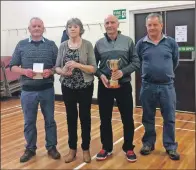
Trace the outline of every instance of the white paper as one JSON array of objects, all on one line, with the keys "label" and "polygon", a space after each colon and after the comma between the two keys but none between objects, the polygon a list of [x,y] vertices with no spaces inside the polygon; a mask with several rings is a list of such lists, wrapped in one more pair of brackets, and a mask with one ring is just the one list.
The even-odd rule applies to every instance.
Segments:
[{"label": "white paper", "polygon": [[35,79],[43,79],[43,77],[42,73],[36,73],[36,75],[32,78]]},{"label": "white paper", "polygon": [[42,63],[33,63],[33,71],[37,73],[43,73],[44,64]]},{"label": "white paper", "polygon": [[183,25],[185,26],[175,26],[175,38],[176,42],[187,42],[187,25]]},{"label": "white paper", "polygon": [[33,63],[33,72],[37,73],[36,74],[33,78],[34,79],[43,79],[42,72],[43,74],[44,63]]}]

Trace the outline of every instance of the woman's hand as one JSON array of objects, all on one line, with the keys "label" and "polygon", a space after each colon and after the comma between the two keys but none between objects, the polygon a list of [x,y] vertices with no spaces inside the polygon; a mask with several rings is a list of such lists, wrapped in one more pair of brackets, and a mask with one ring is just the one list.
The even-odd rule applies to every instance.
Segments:
[{"label": "woman's hand", "polygon": [[62,71],[61,75],[66,76],[71,76],[72,74],[73,68],[70,68],[65,65],[62,70]]},{"label": "woman's hand", "polygon": [[63,68],[57,67],[55,69],[57,74],[64,76],[71,76],[72,74],[73,69],[70,69],[65,66]]},{"label": "woman's hand", "polygon": [[73,70],[75,68],[80,68],[80,66],[81,64],[76,62],[72,60],[73,61],[69,61],[65,63],[65,65],[68,69],[72,69]]}]

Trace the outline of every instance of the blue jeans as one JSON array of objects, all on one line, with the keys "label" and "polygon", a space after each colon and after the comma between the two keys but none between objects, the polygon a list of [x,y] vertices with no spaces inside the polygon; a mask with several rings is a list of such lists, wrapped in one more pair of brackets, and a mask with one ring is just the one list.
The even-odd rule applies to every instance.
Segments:
[{"label": "blue jeans", "polygon": [[145,133],[142,139],[143,145],[147,145],[150,146],[154,145],[156,140],[155,123],[155,117],[157,102],[159,102],[162,116],[164,121],[163,126],[163,144],[166,150],[176,150],[177,148],[177,144],[175,141],[175,119],[176,99],[176,95],[175,91],[174,84],[162,85],[155,84],[144,82],[142,82],[142,85],[140,93],[140,98],[142,105],[143,109],[143,113],[142,122],[144,126],[145,130]]},{"label": "blue jeans", "polygon": [[37,131],[36,124],[38,108],[38,104],[40,103],[41,110],[44,117],[46,138],[45,137],[46,143],[46,149],[48,150],[53,147],[56,147],[57,143],[57,132],[56,123],[54,119],[54,98],[55,100],[54,91],[54,87],[48,89],[40,91],[26,91],[22,90],[21,97],[21,102],[24,115],[24,123],[25,121],[24,130],[24,134],[27,144],[26,143],[26,148],[31,150],[34,151],[38,148],[36,147],[37,137]]}]

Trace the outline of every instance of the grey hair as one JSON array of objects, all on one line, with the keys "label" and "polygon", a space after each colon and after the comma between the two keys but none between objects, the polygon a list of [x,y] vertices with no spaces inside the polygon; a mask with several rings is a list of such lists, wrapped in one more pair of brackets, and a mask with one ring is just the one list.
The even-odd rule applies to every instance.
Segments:
[{"label": "grey hair", "polygon": [[66,31],[68,35],[68,26],[74,24],[78,25],[80,28],[80,35],[81,37],[83,33],[84,34],[85,31],[82,23],[80,19],[76,18],[72,18],[68,20],[66,26]]},{"label": "grey hair", "polygon": [[161,23],[162,25],[163,21],[162,15],[161,15],[157,13],[150,13],[146,18],[146,22],[147,24],[147,20],[150,18],[152,18],[157,17],[160,23]]},{"label": "grey hair", "polygon": [[44,24],[42,19],[38,17],[32,17],[29,22],[29,27],[31,25],[31,21],[35,19],[35,20],[39,20]]}]

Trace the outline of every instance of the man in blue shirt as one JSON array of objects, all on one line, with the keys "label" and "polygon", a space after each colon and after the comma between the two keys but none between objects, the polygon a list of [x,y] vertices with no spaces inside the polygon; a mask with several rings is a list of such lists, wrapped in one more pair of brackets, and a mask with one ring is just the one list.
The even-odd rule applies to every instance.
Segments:
[{"label": "man in blue shirt", "polygon": [[[44,27],[43,21],[39,18],[35,17],[30,20],[29,30],[31,37],[20,41],[17,45],[14,52],[10,63],[10,67],[11,71],[16,72],[21,74],[21,84],[22,88],[21,97],[21,103],[24,115],[24,132],[25,138],[27,143],[25,153],[20,157],[20,162],[26,162],[35,156],[37,147],[36,146],[37,136],[36,121],[37,117],[38,105],[40,103],[41,110],[43,114],[45,122],[46,144],[46,148],[48,151],[48,155],[55,159],[59,159],[60,155],[56,148],[57,142],[57,134],[56,123],[54,119],[54,88],[53,81],[54,83],[53,68],[55,66],[57,55],[58,49],[54,42],[47,39],[43,37]],[[39,65],[43,65],[43,72],[40,79],[34,77],[36,74],[33,68]]]},{"label": "man in blue shirt", "polygon": [[175,142],[175,119],[176,99],[176,95],[174,85],[174,70],[177,68],[179,60],[179,55],[178,46],[174,39],[162,33],[163,23],[162,16],[155,13],[153,13],[148,15],[146,19],[147,35],[138,41],[136,45],[137,52],[140,58],[141,62],[141,69],[142,85],[140,93],[140,98],[142,105],[143,109],[143,113],[142,122],[145,128],[145,133],[142,139],[143,145],[140,152],[142,155],[146,155],[150,154],[154,147],[156,139],[155,124],[155,118],[156,108],[157,102],[159,102],[162,116],[164,120],[163,129],[163,144],[169,156],[172,160],[179,160],[180,156],[177,152],[177,142]]}]

